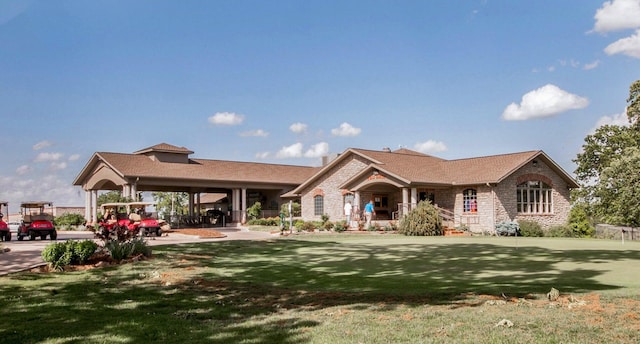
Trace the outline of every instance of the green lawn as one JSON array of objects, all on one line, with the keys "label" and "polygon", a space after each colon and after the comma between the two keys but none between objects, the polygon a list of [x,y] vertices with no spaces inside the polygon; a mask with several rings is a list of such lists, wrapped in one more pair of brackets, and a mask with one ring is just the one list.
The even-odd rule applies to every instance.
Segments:
[{"label": "green lawn", "polygon": [[[179,343],[552,343],[638,343],[640,339],[640,243],[593,240],[500,237],[407,237],[387,234],[341,235],[320,234],[295,236],[269,241],[238,241],[155,247],[153,260],[79,272],[13,274],[0,279],[0,343],[137,343],[154,342]],[[550,302],[544,297],[551,287],[559,289],[563,297],[557,302]],[[503,318],[511,321],[513,326],[496,326]]]}]

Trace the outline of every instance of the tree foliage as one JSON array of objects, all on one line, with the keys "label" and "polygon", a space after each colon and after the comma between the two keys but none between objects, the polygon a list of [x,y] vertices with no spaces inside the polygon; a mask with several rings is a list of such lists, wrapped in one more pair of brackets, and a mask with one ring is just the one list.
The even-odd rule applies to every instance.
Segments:
[{"label": "tree foliage", "polygon": [[133,202],[133,199],[130,197],[124,197],[120,191],[109,191],[109,192],[99,195],[97,199],[97,205],[99,206],[105,203],[125,202]]},{"label": "tree foliage", "polygon": [[398,229],[399,233],[410,236],[431,236],[442,235],[442,222],[437,208],[428,200],[426,201],[421,201],[419,204],[401,219]]},{"label": "tree foliage", "polygon": [[189,198],[188,193],[184,192],[153,192],[152,197],[156,205],[156,209],[160,212],[167,214],[171,214],[172,209],[176,214],[181,215],[188,213],[188,204]]},{"label": "tree foliage", "polygon": [[622,225],[629,225],[635,227],[640,225],[640,151],[638,147],[629,147],[603,171],[595,193],[597,197],[597,215],[602,218],[608,223]]},{"label": "tree foliage", "polygon": [[[576,177],[582,188],[573,191],[574,208],[577,204],[589,223],[591,219],[613,224],[633,225],[638,220],[634,220],[628,215],[640,212],[640,208],[637,202],[637,198],[624,200],[620,196],[635,197],[636,191],[634,187],[631,172],[634,168],[637,176],[638,166],[634,156],[637,150],[629,150],[640,146],[640,79],[631,85],[627,109],[628,126],[614,125],[605,125],[598,128],[594,133],[587,136],[580,152],[574,161],[577,165]],[[581,235],[588,235],[593,230],[584,224],[584,219],[579,223],[573,221],[569,224]],[[578,224],[579,228],[572,225]]]}]

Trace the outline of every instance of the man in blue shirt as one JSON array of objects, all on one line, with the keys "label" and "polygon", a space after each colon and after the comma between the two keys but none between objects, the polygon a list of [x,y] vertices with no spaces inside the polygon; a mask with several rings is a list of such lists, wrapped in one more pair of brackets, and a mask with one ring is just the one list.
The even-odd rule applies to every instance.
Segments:
[{"label": "man in blue shirt", "polygon": [[364,210],[365,214],[366,225],[365,229],[368,229],[371,225],[372,216],[375,215],[374,204],[373,200],[372,200],[367,203]]}]

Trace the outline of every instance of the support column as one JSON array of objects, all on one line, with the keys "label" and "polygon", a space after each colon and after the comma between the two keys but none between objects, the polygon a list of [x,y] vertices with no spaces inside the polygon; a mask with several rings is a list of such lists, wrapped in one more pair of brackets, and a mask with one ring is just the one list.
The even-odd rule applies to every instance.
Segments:
[{"label": "support column", "polygon": [[92,212],[91,195],[91,191],[89,190],[85,190],[85,216],[84,216],[87,221],[87,223],[92,223],[92,218],[91,216]]},{"label": "support column", "polygon": [[91,207],[92,211],[91,216],[91,221],[92,223],[96,223],[97,221],[97,202],[98,194],[97,196],[98,191],[96,190],[91,190]]},{"label": "support column", "polygon": [[417,197],[417,189],[415,188],[411,188],[411,208],[409,209],[414,209],[417,205],[418,202]]},{"label": "support column", "polygon": [[242,224],[245,224],[247,220],[246,212],[247,210],[247,190],[246,188],[242,188],[241,192],[242,192],[241,198],[242,206],[242,212],[241,219]]},{"label": "support column", "polygon": [[409,189],[407,188],[402,188],[402,196],[403,202],[402,211],[402,215],[406,215],[409,211]]},{"label": "support column", "polygon": [[240,221],[240,189],[232,189],[232,222],[236,222]]},{"label": "support column", "polygon": [[193,217],[194,215],[194,194],[191,192],[189,192],[189,200],[188,213],[190,217]]},{"label": "support column", "polygon": [[199,218],[201,215],[201,203],[200,198],[201,194],[199,193],[197,193],[196,196],[196,214]]},{"label": "support column", "polygon": [[359,221],[360,220],[361,208],[361,198],[360,191],[356,191],[354,195],[354,205],[353,213],[356,215],[354,219],[355,220]]}]

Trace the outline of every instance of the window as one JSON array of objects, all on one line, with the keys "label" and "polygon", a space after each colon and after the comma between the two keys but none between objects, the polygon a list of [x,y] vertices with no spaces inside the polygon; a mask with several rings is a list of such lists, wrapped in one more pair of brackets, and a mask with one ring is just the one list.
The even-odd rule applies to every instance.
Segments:
[{"label": "window", "polygon": [[355,204],[354,202],[355,198],[354,194],[350,193],[346,194],[345,193],[343,200],[343,206],[349,202],[354,206]]},{"label": "window", "polygon": [[474,189],[465,189],[463,192],[463,212],[466,213],[477,213],[477,191]]},{"label": "window", "polygon": [[314,215],[323,215],[324,213],[324,198],[322,195],[318,195],[314,197]]},{"label": "window", "polygon": [[525,214],[548,214],[552,213],[552,187],[541,181],[527,181],[517,185],[517,212]]}]

